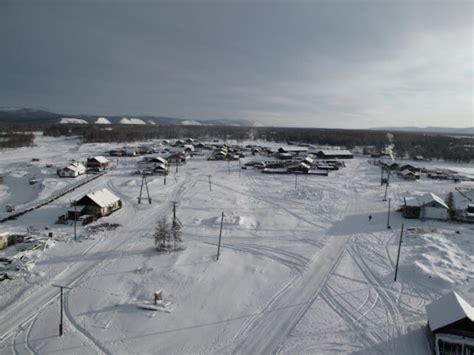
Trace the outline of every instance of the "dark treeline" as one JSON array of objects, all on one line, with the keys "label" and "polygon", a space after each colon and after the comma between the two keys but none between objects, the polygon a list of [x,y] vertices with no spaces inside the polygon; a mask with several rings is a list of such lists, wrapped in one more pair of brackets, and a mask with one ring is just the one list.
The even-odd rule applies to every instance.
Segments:
[{"label": "dark treeline", "polygon": [[26,146],[32,146],[34,142],[34,134],[32,133],[5,132],[0,134],[0,148],[16,148]]},{"label": "dark treeline", "polygon": [[[54,136],[81,136],[84,142],[112,142],[123,143],[153,139],[176,138],[191,138],[205,140],[215,138],[225,141],[234,140],[259,139],[274,142],[298,142],[319,145],[341,146],[351,150],[357,146],[370,146],[376,151],[382,150],[389,142],[387,135],[389,132],[370,130],[351,130],[307,128],[251,127],[225,126],[165,126],[137,125],[133,126],[115,125],[100,126],[93,125],[36,124],[30,125],[9,124],[0,126],[0,131],[43,131],[45,135]],[[450,161],[468,162],[474,160],[474,137],[456,137],[448,135],[392,131],[396,155],[403,158],[421,155],[426,158],[452,160]]]}]

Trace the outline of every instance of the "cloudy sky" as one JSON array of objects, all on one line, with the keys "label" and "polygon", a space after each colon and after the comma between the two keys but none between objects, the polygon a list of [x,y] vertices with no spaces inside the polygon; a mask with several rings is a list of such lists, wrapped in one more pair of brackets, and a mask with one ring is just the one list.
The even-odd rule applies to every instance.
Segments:
[{"label": "cloudy sky", "polygon": [[356,0],[338,1],[229,1],[179,0],[175,1],[89,0],[1,0],[0,5],[0,106],[13,106],[43,108],[62,113],[119,114],[130,115],[148,114],[192,119],[241,118],[259,121],[264,125],[357,128],[391,126],[442,126],[457,127],[474,126],[473,71],[473,1],[362,1]]}]

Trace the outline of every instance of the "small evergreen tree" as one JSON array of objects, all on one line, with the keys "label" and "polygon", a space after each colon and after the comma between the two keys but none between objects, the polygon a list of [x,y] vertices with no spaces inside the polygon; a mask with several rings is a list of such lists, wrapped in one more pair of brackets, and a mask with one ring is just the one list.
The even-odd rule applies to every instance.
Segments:
[{"label": "small evergreen tree", "polygon": [[455,218],[455,214],[454,197],[452,191],[450,191],[447,196],[445,201],[447,206],[448,206],[448,215],[450,220],[454,220]]},{"label": "small evergreen tree", "polygon": [[154,235],[155,245],[155,249],[159,251],[164,250],[166,247],[167,242],[169,243],[171,236],[170,226],[169,225],[166,219],[167,218],[162,217],[158,222],[155,228]]}]

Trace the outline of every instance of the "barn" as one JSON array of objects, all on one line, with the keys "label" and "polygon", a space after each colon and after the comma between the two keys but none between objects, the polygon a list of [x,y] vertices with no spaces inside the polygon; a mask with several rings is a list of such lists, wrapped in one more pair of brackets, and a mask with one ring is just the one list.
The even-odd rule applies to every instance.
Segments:
[{"label": "barn", "polygon": [[426,309],[428,321],[427,328],[431,346],[433,353],[438,355],[463,354],[474,354],[474,306],[471,287],[471,291],[461,292],[451,292],[427,305]]},{"label": "barn", "polygon": [[[75,202],[76,208],[80,215],[92,215],[98,218],[103,217],[109,215],[122,207],[122,202],[120,199],[107,189],[104,189],[89,193],[80,198]],[[70,212],[68,217],[72,217]],[[79,217],[76,214],[75,218]]]}]

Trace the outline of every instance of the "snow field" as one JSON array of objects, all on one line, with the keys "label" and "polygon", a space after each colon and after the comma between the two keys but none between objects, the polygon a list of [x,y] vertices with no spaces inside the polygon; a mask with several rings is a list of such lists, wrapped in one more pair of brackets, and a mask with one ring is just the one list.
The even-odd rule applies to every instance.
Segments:
[{"label": "snow field", "polygon": [[[24,230],[27,225],[49,225],[57,236],[55,246],[39,254],[30,273],[0,285],[0,353],[111,353],[124,354],[163,353],[177,354],[216,353],[393,353],[428,354],[428,349],[422,328],[426,321],[424,307],[427,303],[454,288],[467,283],[473,276],[472,246],[469,239],[473,226],[402,219],[398,213],[391,212],[391,231],[386,228],[386,202],[382,201],[384,190],[379,183],[380,171],[365,160],[356,158],[328,177],[298,177],[298,187],[292,175],[265,175],[254,169],[238,171],[238,162],[232,162],[230,175],[227,163],[196,157],[167,177],[167,184],[158,176],[147,178],[153,203],[136,204],[142,178],[131,175],[138,158],[120,158],[112,171],[51,204],[3,225],[7,231]],[[121,223],[117,230],[91,234],[81,229],[78,243],[72,240],[72,226],[54,226],[54,219],[67,208],[70,198],[105,186],[122,199],[125,207],[100,222]],[[177,214],[183,225],[184,251],[158,254],[153,248],[152,232],[158,218],[171,215],[172,201],[178,201]],[[76,141],[39,137],[35,155],[53,161],[67,155],[78,159],[112,149],[109,144],[86,144],[78,146]],[[394,210],[396,197],[408,190],[443,192],[453,187],[446,182],[404,182],[394,178],[389,190]],[[74,287],[65,293],[65,336],[57,337],[58,309],[57,289],[50,287],[50,283],[60,283]],[[136,305],[152,303],[154,291],[162,289],[168,312],[156,312],[139,309]],[[399,233],[402,221],[406,229],[397,283],[393,281]],[[31,160],[24,149],[9,151],[8,160],[0,164]],[[220,260],[215,260],[222,211],[225,215]],[[208,174],[212,176],[212,192],[208,185]],[[53,179],[46,185],[55,188]],[[53,145],[59,149],[44,149]]]}]

